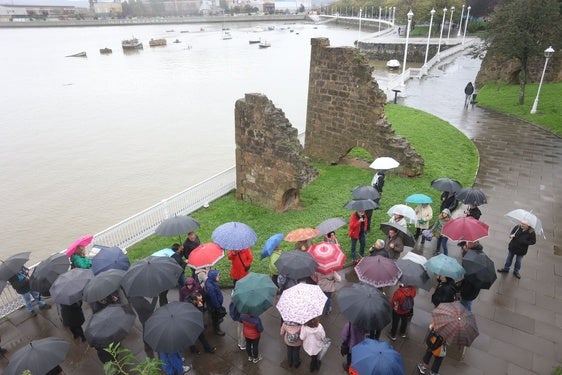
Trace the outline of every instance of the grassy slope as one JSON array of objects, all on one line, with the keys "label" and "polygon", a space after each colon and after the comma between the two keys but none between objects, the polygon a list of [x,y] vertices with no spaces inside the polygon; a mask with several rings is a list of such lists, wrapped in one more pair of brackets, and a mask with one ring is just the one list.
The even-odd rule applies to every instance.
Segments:
[{"label": "grassy slope", "polygon": [[[240,221],[252,226],[258,235],[258,243],[253,247],[254,257],[252,272],[267,273],[268,259],[259,261],[259,253],[268,237],[279,232],[287,233],[292,230],[301,227],[314,227],[327,218],[336,217],[349,218],[351,211],[341,208],[351,198],[350,191],[355,186],[369,184],[375,171],[345,165],[331,166],[317,164],[319,178],[301,191],[302,209],[283,213],[277,213],[243,202],[236,200],[233,193],[212,202],[209,208],[200,210],[191,215],[203,224],[197,232],[202,242],[211,241],[211,233],[218,225],[230,221]],[[398,105],[388,105],[385,111],[397,134],[404,135],[425,159],[425,175],[418,178],[408,178],[387,174],[384,193],[380,209],[373,213],[373,227],[367,238],[368,247],[383,234],[378,230],[378,224],[389,219],[385,212],[394,204],[402,203],[407,196],[414,193],[424,193],[433,197],[434,201],[438,202],[440,192],[430,187],[431,180],[445,176],[457,179],[465,185],[471,185],[476,172],[478,160],[477,151],[473,144],[461,133],[449,124],[429,114]],[[131,247],[128,252],[132,262],[144,257],[161,248],[170,247],[178,239],[153,236]],[[217,267],[223,274],[222,282],[228,285],[230,264],[226,258],[217,263]],[[342,248],[349,254],[350,243],[345,227],[336,232]],[[281,247],[285,250],[293,249],[293,243],[282,242]],[[457,146],[444,148],[436,147],[441,144],[454,144]],[[438,203],[433,203],[434,212],[438,210]]]}]

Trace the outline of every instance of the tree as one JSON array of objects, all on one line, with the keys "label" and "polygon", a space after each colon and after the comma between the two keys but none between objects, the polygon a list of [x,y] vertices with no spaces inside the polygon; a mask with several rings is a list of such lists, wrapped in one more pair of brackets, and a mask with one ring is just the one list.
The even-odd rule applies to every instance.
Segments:
[{"label": "tree", "polygon": [[555,46],[559,43],[562,33],[559,26],[561,19],[558,0],[508,0],[502,2],[491,16],[491,21],[488,28],[489,33],[486,39],[488,53],[510,59],[516,59],[520,64],[519,80],[520,84],[519,97],[519,105],[524,105],[525,88],[529,70],[529,59],[539,56],[543,56],[543,51],[550,45]]},{"label": "tree", "polygon": [[162,365],[162,361],[148,357],[142,362],[138,363],[134,355],[127,348],[121,347],[120,343],[115,344],[111,343],[105,350],[113,357],[113,360],[104,364],[104,373],[107,375],[128,375],[132,374],[145,375],[157,375],[161,374],[160,367]]}]

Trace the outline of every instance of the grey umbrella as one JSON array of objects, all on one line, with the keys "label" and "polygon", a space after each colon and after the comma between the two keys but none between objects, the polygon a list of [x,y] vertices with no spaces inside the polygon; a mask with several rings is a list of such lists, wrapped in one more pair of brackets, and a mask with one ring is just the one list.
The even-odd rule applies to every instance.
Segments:
[{"label": "grey umbrella", "polygon": [[34,269],[30,279],[31,290],[37,291],[43,295],[47,295],[49,293],[49,289],[57,278],[60,275],[68,271],[70,267],[70,262],[68,257],[63,253],[58,253],[50,256],[38,264]]},{"label": "grey umbrella", "polygon": [[404,246],[415,247],[415,240],[413,234],[405,227],[395,223],[380,223],[380,229],[387,235],[389,234],[389,230],[392,229],[396,230],[398,232],[398,236],[401,236],[402,240],[403,240]]},{"label": "grey umbrella", "polygon": [[457,199],[466,204],[470,204],[479,206],[487,203],[487,199],[485,194],[480,190],[476,188],[465,188],[460,190],[457,194]]},{"label": "grey umbrella", "polygon": [[462,189],[462,185],[457,181],[453,179],[449,178],[440,178],[436,179],[431,182],[431,186],[436,189],[445,192],[458,192]]},{"label": "grey umbrella", "polygon": [[94,276],[91,270],[89,269],[74,268],[59,276],[52,285],[49,291],[55,303],[60,304],[70,305],[81,300],[83,295],[83,290],[87,284]]},{"label": "grey umbrella", "polygon": [[400,269],[402,271],[402,275],[400,279],[400,282],[406,285],[412,285],[423,289],[429,291],[433,286],[433,278],[429,274],[425,268],[420,264],[408,259],[397,259],[396,264]]},{"label": "grey umbrella", "polygon": [[362,186],[358,186],[354,188],[351,192],[352,196],[357,199],[371,199],[371,200],[375,201],[380,198],[380,193],[372,186],[368,185],[364,185]]},{"label": "grey umbrella", "polygon": [[296,280],[313,275],[318,267],[318,263],[314,259],[309,253],[298,250],[291,251],[282,253],[275,263],[275,265],[278,270],[280,275]]},{"label": "grey umbrella", "polygon": [[[166,237],[179,236],[183,234],[187,234],[194,231],[200,227],[200,223],[192,217],[188,216],[180,215],[181,216],[176,216],[165,219],[156,229],[155,232],[157,235]],[[180,241],[181,243],[181,236]]]},{"label": "grey umbrella", "polygon": [[141,296],[146,297],[154,297],[164,291],[177,286],[179,275],[184,271],[173,258],[167,257],[159,257],[149,256],[133,264],[127,271],[122,280],[121,284],[124,290],[125,294],[129,297]]},{"label": "grey umbrella", "polygon": [[95,246],[100,249],[98,253],[92,258],[92,270],[95,275],[107,270],[112,269],[128,270],[130,266],[130,262],[127,255],[118,247],[111,247],[99,245]]},{"label": "grey umbrella", "polygon": [[64,339],[56,337],[48,337],[40,340],[34,340],[18,350],[11,356],[10,361],[3,373],[5,375],[21,375],[25,370],[29,370],[32,375],[44,375],[65,360],[70,344]]},{"label": "grey umbrella", "polygon": [[135,313],[130,305],[112,304],[93,314],[85,330],[85,335],[89,344],[94,347],[100,347],[104,348],[113,343],[118,343],[126,337],[130,331],[135,321],[136,317]]},{"label": "grey umbrella", "polygon": [[376,288],[368,284],[360,283],[344,287],[338,291],[337,298],[341,313],[354,324],[366,330],[379,330],[385,327],[391,320],[391,314],[392,310],[389,302],[383,293]]},{"label": "grey umbrella", "polygon": [[83,301],[92,303],[102,299],[119,289],[121,283],[126,271],[117,269],[112,269],[100,273],[94,276],[94,277],[85,287],[83,293]]},{"label": "grey umbrella", "polygon": [[371,209],[377,209],[379,205],[372,200],[370,199],[353,199],[349,201],[344,205],[344,208],[352,210],[361,211],[363,211]]},{"label": "grey umbrella", "polygon": [[346,225],[347,225],[347,221],[344,220],[340,218],[330,218],[320,223],[315,229],[319,231],[319,235],[317,236],[321,236],[334,231]]},{"label": "grey umbrella", "polygon": [[175,301],[162,306],[155,310],[151,317],[147,320],[144,326],[144,340],[152,349],[159,352],[172,353],[180,351],[193,344],[197,339],[204,328],[202,312],[197,309],[193,304]]},{"label": "grey umbrella", "polygon": [[11,256],[2,262],[0,259],[0,280],[8,281],[11,277],[17,274],[29,259],[31,252],[22,252]]}]

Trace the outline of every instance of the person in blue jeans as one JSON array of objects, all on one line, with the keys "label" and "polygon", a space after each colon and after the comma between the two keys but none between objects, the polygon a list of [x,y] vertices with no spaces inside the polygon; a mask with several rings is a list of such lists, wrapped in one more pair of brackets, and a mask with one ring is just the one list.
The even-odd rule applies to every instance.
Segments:
[{"label": "person in blue jeans", "polygon": [[443,249],[443,253],[448,256],[448,245],[447,247],[448,238],[441,234],[443,226],[447,222],[451,219],[451,211],[446,208],[441,211],[437,221],[433,225],[430,230],[437,236],[437,246],[434,252],[434,255],[438,255],[442,246]]},{"label": "person in blue jeans", "polygon": [[351,248],[352,260],[355,261],[356,259],[356,249],[358,240],[360,245],[359,253],[362,258],[364,256],[365,246],[365,237],[368,225],[368,219],[364,211],[356,211],[351,215],[349,225],[348,234],[351,239]]},{"label": "person in blue jeans", "polygon": [[162,362],[162,368],[163,372],[167,375],[181,375],[185,374],[190,371],[191,367],[189,366],[184,366],[182,357],[180,352],[168,353],[160,352],[159,357]]},{"label": "person in blue jeans", "polygon": [[31,290],[29,274],[29,269],[23,266],[22,266],[19,272],[8,280],[12,286],[18,294],[22,295],[25,303],[26,308],[33,316],[37,315],[32,303],[32,298],[34,299],[40,309],[42,310],[51,308],[51,306],[42,300],[39,292]]},{"label": "person in blue jeans", "polygon": [[521,268],[523,258],[526,254],[530,245],[534,245],[536,242],[536,235],[534,229],[529,226],[527,222],[523,221],[513,228],[510,233],[510,242],[508,246],[508,255],[504,267],[496,271],[502,273],[508,273],[510,269],[514,257],[516,257],[513,275],[519,279],[522,277],[519,272]]}]

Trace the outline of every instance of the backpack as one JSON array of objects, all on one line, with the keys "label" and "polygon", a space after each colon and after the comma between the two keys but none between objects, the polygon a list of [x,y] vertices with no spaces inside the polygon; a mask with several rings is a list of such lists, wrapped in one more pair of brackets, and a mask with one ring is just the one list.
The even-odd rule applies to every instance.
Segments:
[{"label": "backpack", "polygon": [[295,333],[291,334],[290,333],[286,333],[285,336],[287,342],[290,343],[296,343],[299,339],[299,333]]},{"label": "backpack", "polygon": [[401,307],[400,305],[400,310],[405,311],[410,311],[413,309],[414,305],[414,299],[410,296],[406,296],[402,302]]},{"label": "backpack", "polygon": [[443,337],[437,333],[434,329],[431,329],[428,334],[425,341],[427,347],[432,351],[437,349],[443,345],[444,341]]}]

